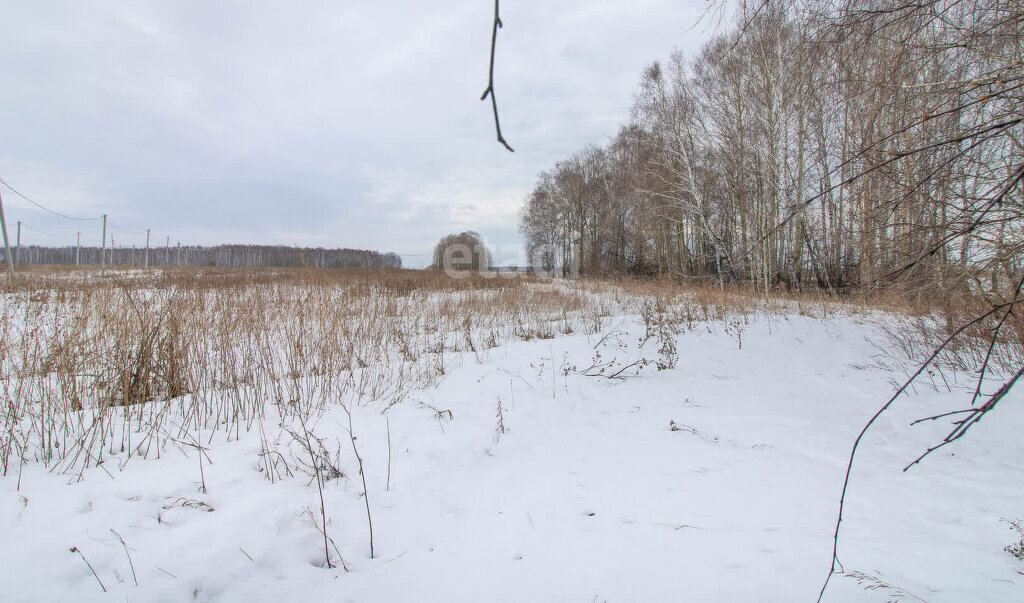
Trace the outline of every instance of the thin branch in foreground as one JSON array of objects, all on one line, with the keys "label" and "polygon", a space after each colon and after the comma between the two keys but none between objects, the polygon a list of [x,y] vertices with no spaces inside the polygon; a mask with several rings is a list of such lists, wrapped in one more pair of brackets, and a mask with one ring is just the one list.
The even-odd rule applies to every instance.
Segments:
[{"label": "thin branch in foreground", "polygon": [[997,305],[988,311],[962,325],[945,339],[893,395],[869,420],[863,427],[855,440],[850,453],[839,504],[839,508],[833,540],[832,565],[819,593],[818,602],[820,603],[831,579],[837,572],[837,565],[840,572],[846,572],[838,558],[838,546],[839,534],[845,507],[845,499],[848,489],[853,465],[860,442],[870,428],[912,384],[941,353],[951,342],[968,329],[1017,301],[1012,302]]},{"label": "thin branch in foreground", "polygon": [[499,28],[503,27],[499,11],[499,4],[500,0],[495,0],[495,9],[492,32],[492,36],[490,56],[488,85],[481,97],[481,100],[486,100],[489,95],[491,99],[497,137],[497,141],[503,145],[509,152],[514,152],[514,150],[503,137],[500,126],[499,115],[494,88],[494,72],[495,54],[497,33]]},{"label": "thin branch in foreground", "polygon": [[915,420],[910,425],[912,426],[929,421],[932,421],[955,415],[974,412],[975,409],[966,409],[951,411]]},{"label": "thin branch in foreground", "polygon": [[1024,372],[1024,365],[1009,380],[1004,383],[996,393],[991,396],[985,404],[978,408],[970,409],[970,414],[968,418],[954,422],[954,427],[940,443],[930,448],[902,469],[906,471],[920,462],[931,453],[962,437],[972,426],[978,422],[997,405],[1000,400],[1009,392]]},{"label": "thin branch in foreground", "polygon": [[[979,374],[975,391],[970,404],[972,408],[980,397],[983,384],[988,371],[990,362],[1001,332],[1007,320],[1014,312],[1015,304],[1011,304],[993,329],[991,339],[984,358]],[[1022,277],[1017,286],[1013,296],[1014,301],[1019,299],[1022,288],[1024,288],[1024,277]]]}]

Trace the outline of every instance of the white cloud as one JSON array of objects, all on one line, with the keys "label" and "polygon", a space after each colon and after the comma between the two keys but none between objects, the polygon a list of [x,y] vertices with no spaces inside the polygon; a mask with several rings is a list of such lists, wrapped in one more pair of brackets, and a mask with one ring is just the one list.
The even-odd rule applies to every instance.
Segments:
[{"label": "white cloud", "polygon": [[[504,133],[518,152],[509,155],[495,141],[489,104],[478,101],[486,82],[492,4],[481,0],[335,4],[309,0],[293,2],[132,2],[126,0],[91,4],[18,3],[7,8],[1,46],[0,76],[8,92],[0,96],[0,175],[57,210],[106,212],[130,229],[153,228],[154,237],[193,242],[257,241],[366,247],[425,254],[440,235],[466,229],[479,230],[494,247],[515,248],[517,211],[539,172],[580,147],[612,136],[625,119],[641,68],[677,46],[695,48],[703,34],[689,30],[704,3],[662,0],[541,2],[536,0],[502,3],[505,28],[499,33],[496,83]],[[10,219],[37,223],[50,231],[72,232],[79,226],[52,220],[13,203]]]}]

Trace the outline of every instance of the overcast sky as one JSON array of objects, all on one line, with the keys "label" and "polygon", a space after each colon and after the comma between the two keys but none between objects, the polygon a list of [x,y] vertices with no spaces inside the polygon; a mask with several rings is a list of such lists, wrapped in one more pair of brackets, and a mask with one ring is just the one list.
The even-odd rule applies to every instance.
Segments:
[{"label": "overcast sky", "polygon": [[[501,4],[505,28],[499,32],[496,82],[503,132],[517,152],[507,153],[495,140],[490,105],[478,99],[486,84],[493,4],[487,0],[348,2],[277,1],[19,2],[4,1],[0,59],[0,177],[27,196],[58,211],[83,218],[107,213],[116,245],[144,245],[145,236],[124,233],[152,228],[153,243],[263,243],[376,249],[401,253],[407,267],[423,266],[434,243],[444,234],[470,229],[480,232],[503,264],[518,262],[517,212],[540,172],[588,143],[604,143],[626,119],[642,67],[679,47],[692,54],[708,34],[697,22],[705,0],[507,0]],[[23,220],[22,244],[73,244],[75,231],[83,231],[83,244],[98,244],[102,223],[62,219],[43,213],[1,186],[9,228]],[[48,237],[29,227],[71,237]]]}]

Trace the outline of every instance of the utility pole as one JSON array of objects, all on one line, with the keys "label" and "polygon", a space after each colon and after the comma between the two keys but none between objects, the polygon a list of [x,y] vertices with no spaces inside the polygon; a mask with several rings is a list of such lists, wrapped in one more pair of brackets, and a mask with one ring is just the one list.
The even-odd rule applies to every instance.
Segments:
[{"label": "utility pole", "polygon": [[16,246],[15,259],[15,264],[20,267],[20,243],[21,225],[21,221],[18,221],[17,224]]},{"label": "utility pole", "polygon": [[10,275],[13,281],[14,272],[13,260],[11,254],[8,237],[2,202],[2,198],[0,198],[0,229],[2,229],[3,239],[5,250],[5,255],[7,262]]},{"label": "utility pole", "polygon": [[78,231],[76,241],[76,247],[75,262],[76,266],[80,266],[80,233]]},{"label": "utility pole", "polygon": [[181,245],[180,241],[178,241],[177,246],[177,259],[176,264],[180,266],[181,264]]},{"label": "utility pole", "polygon": [[107,215],[103,213],[103,233],[102,237],[101,260],[101,270],[105,268],[106,260],[106,229]]},{"label": "utility pole", "polygon": [[165,265],[169,265],[170,264],[169,257],[170,249],[170,245],[169,234],[166,238],[166,244],[165,261]]},{"label": "utility pole", "polygon": [[148,270],[149,264],[149,251],[150,233],[150,229],[147,229],[147,233],[145,253],[144,268]]}]

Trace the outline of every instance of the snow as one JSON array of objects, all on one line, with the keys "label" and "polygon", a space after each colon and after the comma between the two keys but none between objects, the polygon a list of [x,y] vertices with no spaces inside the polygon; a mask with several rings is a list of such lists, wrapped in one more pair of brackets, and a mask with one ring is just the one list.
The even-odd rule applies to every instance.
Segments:
[{"label": "snow", "polygon": [[[884,403],[903,374],[867,363],[892,316],[849,311],[818,318],[793,312],[698,325],[676,337],[678,364],[667,371],[651,365],[623,380],[578,374],[593,362],[597,334],[507,343],[484,352],[452,354],[443,379],[387,409],[373,403],[351,408],[354,433],[365,471],[376,556],[370,559],[366,506],[344,407],[334,404],[308,425],[346,475],[323,482],[327,532],[348,568],[327,569],[319,523],[320,499],[315,478],[301,471],[302,447],[271,411],[262,429],[293,475],[269,480],[259,455],[264,448],[257,426],[228,441],[222,432],[193,434],[204,447],[166,444],[159,459],[120,458],[69,476],[34,462],[0,480],[0,573],[6,600],[171,600],[518,601],[814,601],[829,568],[836,514],[849,448],[863,424]],[[1002,520],[1024,515],[1024,407],[1015,391],[965,438],[904,473],[903,467],[942,435],[943,422],[909,427],[911,420],[965,405],[967,380],[950,390],[919,387],[879,421],[864,440],[853,472],[838,552],[847,573],[862,571],[925,601],[1020,601],[1024,588],[1023,565],[1002,550],[1015,537]],[[659,357],[654,341],[637,348],[645,327],[637,316],[609,317],[601,357],[623,363]],[[825,601],[886,601],[896,595],[841,575],[834,577]]]}]

